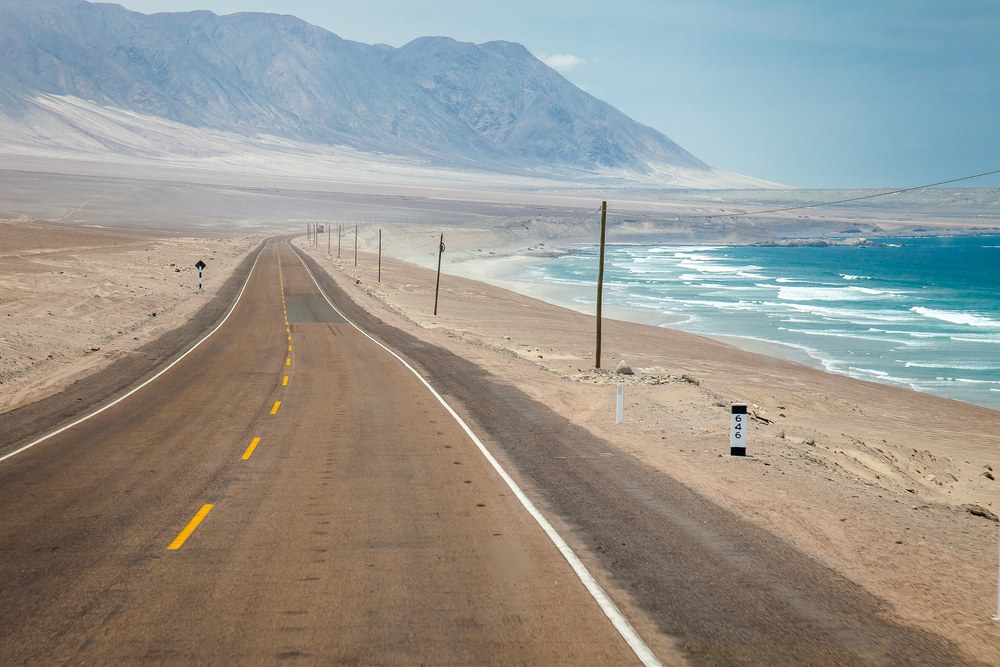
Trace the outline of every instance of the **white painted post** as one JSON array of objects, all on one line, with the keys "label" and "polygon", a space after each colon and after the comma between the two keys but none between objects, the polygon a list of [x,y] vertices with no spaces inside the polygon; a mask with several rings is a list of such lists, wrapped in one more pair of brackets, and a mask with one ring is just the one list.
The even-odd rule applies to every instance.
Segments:
[{"label": "white painted post", "polygon": [[[993,617],[993,621],[1000,621],[1000,561],[998,561],[998,580],[997,587],[998,585],[997,602],[997,613]],[[998,544],[1000,544],[1000,540],[998,540]]]},{"label": "white painted post", "polygon": [[623,385],[619,384],[617,387],[617,396],[616,419],[616,424],[620,424],[623,423],[623,404],[624,390]]},{"label": "white painted post", "polygon": [[749,422],[748,410],[746,404],[738,403],[733,403],[731,407],[731,435],[730,439],[731,449],[731,456],[746,456],[747,439]]}]

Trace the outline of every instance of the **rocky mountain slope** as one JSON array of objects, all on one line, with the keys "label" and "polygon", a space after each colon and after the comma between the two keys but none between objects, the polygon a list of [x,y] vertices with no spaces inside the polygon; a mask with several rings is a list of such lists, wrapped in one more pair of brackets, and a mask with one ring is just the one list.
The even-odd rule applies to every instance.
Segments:
[{"label": "rocky mountain slope", "polygon": [[[219,16],[207,11],[142,15],[112,4],[94,4],[80,0],[0,0],[0,116],[9,130],[0,147],[23,152],[33,145],[51,150],[96,148],[112,152],[191,152],[190,147],[174,147],[164,123],[202,131],[243,144],[287,140],[299,146],[335,147],[377,156],[399,156],[437,167],[507,173],[625,174],[644,179],[695,182],[722,187],[765,185],[748,178],[713,170],[658,131],[638,123],[611,106],[578,89],[518,44],[500,41],[477,45],[439,37],[420,38],[400,48],[352,42],[288,15],[247,13]],[[155,135],[155,141],[136,141],[134,135]]]}]

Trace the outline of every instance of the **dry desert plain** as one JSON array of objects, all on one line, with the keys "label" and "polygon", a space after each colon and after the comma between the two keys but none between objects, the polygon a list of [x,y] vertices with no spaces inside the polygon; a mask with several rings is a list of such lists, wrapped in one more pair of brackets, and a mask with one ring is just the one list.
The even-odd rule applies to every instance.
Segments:
[{"label": "dry desert plain", "polygon": [[[1000,490],[993,474],[1000,465],[1000,412],[913,392],[827,374],[810,367],[665,328],[614,320],[604,321],[603,368],[625,359],[637,373],[628,378],[593,369],[594,318],[483,282],[446,273],[442,280],[439,315],[433,316],[434,271],[397,258],[383,257],[380,282],[373,234],[366,233],[356,267],[346,250],[340,260],[330,241],[309,244],[303,235],[293,242],[310,254],[359,304],[400,329],[463,356],[606,440],[610,455],[627,455],[678,481],[859,584],[885,603],[885,613],[898,621],[947,637],[970,659],[1000,664],[1000,624],[990,618],[996,613],[998,524],[988,516],[1000,510]],[[0,408],[5,412],[58,392],[189,320],[266,234],[261,228],[225,233],[166,234],[150,229],[101,229],[72,222],[13,217],[0,220]],[[728,456],[729,403],[748,402],[754,413],[748,458]],[[624,424],[615,424],[615,389],[625,385]],[[197,290],[196,260],[206,260],[206,290]],[[422,234],[434,238],[434,223],[425,223]]]}]

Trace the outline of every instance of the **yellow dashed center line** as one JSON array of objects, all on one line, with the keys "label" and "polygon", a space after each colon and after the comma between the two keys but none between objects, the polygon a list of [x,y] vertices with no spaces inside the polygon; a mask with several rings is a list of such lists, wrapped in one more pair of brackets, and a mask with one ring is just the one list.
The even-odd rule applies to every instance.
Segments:
[{"label": "yellow dashed center line", "polygon": [[212,504],[205,504],[191,520],[187,525],[168,546],[168,550],[176,550],[180,549],[188,538],[212,509],[215,506]]},{"label": "yellow dashed center line", "polygon": [[250,458],[261,439],[260,437],[254,437],[244,453],[241,458],[244,461]]},{"label": "yellow dashed center line", "polygon": [[290,366],[291,364],[291,358],[289,357],[287,358],[286,359],[286,366]]},{"label": "yellow dashed center line", "polygon": [[270,413],[271,415],[275,415],[278,411],[280,407],[281,403],[281,401],[276,401],[273,406]]},{"label": "yellow dashed center line", "polygon": [[285,375],[283,378],[282,382],[282,386],[288,386],[289,376]]}]

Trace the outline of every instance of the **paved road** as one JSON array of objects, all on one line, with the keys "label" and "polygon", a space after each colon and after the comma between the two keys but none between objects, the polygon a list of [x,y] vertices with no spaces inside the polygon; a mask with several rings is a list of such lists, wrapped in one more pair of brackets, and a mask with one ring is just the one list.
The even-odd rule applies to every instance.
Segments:
[{"label": "paved road", "polygon": [[[636,658],[549,541],[450,416],[399,362],[347,325],[326,303],[296,257],[280,242],[266,247],[242,300],[221,330],[156,382],[105,413],[0,464],[0,664],[140,661],[478,664],[635,664]],[[701,498],[673,480],[624,456],[607,456],[607,445],[467,361],[414,339],[358,309],[327,278],[316,276],[342,312],[416,365],[475,428],[541,506],[558,515],[572,545],[613,584],[612,596],[629,595],[637,627],[664,660],[672,636],[692,664],[822,664],[826,665],[967,664],[947,641],[894,623],[879,600],[775,538]],[[194,516],[204,519],[181,541]]]},{"label": "paved road", "polygon": [[222,329],[155,382],[99,415],[0,464],[0,664],[107,663],[151,661],[244,664],[258,662],[470,664],[488,662],[535,664],[634,664],[636,657],[551,542],[443,407],[401,363],[352,328],[329,307],[299,261],[283,243],[273,242],[265,248],[242,299]]}]

